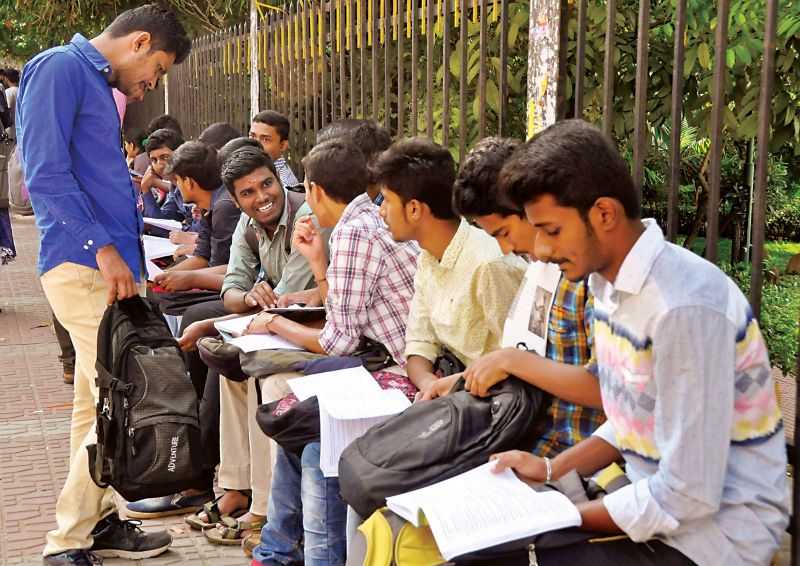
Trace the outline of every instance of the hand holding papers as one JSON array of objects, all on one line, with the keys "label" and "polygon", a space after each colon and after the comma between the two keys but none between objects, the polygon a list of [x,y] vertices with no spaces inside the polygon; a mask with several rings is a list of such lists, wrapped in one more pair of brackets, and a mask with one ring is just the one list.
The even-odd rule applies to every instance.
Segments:
[{"label": "hand holding papers", "polygon": [[581,525],[580,512],[565,495],[555,491],[537,492],[517,478],[510,469],[494,474],[487,463],[466,473],[418,490],[387,498],[387,504],[390,509],[414,525],[419,526],[422,514],[426,518],[442,555],[448,560],[459,555],[548,531]]},{"label": "hand holding papers", "polygon": [[257,315],[250,315],[241,317],[219,321],[214,323],[215,328],[220,332],[225,340],[241,349],[243,352],[247,353],[259,350],[278,349],[288,349],[303,350],[300,346],[282,337],[268,334],[261,334],[243,335],[252,320]]},{"label": "hand holding papers", "polygon": [[144,223],[152,226],[161,228],[167,230],[182,230],[182,225],[179,221],[168,219],[161,219],[145,217],[143,219]]},{"label": "hand holding papers", "polygon": [[160,274],[164,271],[149,259],[146,259],[145,264],[147,276],[147,281],[152,281]]}]

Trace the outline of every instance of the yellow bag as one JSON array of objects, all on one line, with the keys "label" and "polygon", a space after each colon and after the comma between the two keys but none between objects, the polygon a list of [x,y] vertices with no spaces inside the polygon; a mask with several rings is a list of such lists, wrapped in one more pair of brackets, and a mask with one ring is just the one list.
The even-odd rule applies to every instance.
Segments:
[{"label": "yellow bag", "polygon": [[439,551],[429,526],[415,527],[385,507],[376,511],[360,526],[348,554],[347,566],[433,566],[447,563]]}]

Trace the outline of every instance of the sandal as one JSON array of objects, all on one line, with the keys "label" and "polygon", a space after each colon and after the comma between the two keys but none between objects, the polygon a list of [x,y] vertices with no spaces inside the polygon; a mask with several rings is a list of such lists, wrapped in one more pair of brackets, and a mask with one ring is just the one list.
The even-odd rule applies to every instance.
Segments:
[{"label": "sandal", "polygon": [[[229,514],[223,514],[219,508],[218,503],[224,494],[206,503],[185,519],[185,521],[192,529],[199,530],[205,530],[214,527],[217,523],[222,522],[225,517],[237,518],[245,514],[249,509],[251,501],[251,491],[242,489],[241,493],[247,495],[248,501],[246,507],[237,509]],[[199,515],[204,512],[209,521],[204,521]]]},{"label": "sandal", "polygon": [[202,532],[209,542],[213,544],[228,545],[242,545],[243,537],[241,536],[244,531],[251,531],[259,534],[261,529],[267,522],[266,518],[254,521],[240,521],[230,516],[223,516],[220,521],[226,528],[224,535],[217,528],[207,529]]}]

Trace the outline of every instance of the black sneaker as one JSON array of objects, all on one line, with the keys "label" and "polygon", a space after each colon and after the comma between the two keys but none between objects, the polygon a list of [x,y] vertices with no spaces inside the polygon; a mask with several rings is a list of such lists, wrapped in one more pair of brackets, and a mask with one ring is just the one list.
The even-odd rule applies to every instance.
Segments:
[{"label": "black sneaker", "polygon": [[43,564],[49,566],[86,566],[103,565],[103,559],[93,553],[85,550],[72,550],[57,554],[43,557]]},{"label": "black sneaker", "polygon": [[148,533],[139,528],[141,521],[121,520],[117,513],[113,513],[97,523],[93,531],[94,543],[90,550],[99,556],[106,557],[118,557],[128,559],[142,559],[156,556],[166,551],[172,545],[172,537],[168,532],[164,531],[153,533]]}]

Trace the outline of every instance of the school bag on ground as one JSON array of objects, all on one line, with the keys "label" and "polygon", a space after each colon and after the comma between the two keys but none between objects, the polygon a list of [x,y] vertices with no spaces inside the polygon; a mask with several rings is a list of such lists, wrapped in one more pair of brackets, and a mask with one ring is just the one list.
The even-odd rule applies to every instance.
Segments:
[{"label": "school bag on ground", "polygon": [[119,302],[107,308],[99,328],[96,366],[98,374],[96,382],[100,390],[97,411],[97,444],[88,446],[90,475],[97,485],[103,487],[111,486],[129,501],[172,494],[200,483],[201,447],[197,396],[186,371],[181,350],[154,302],[136,296]]},{"label": "school bag on ground", "polygon": [[400,414],[374,427],[344,450],[339,461],[339,480],[342,496],[359,515],[366,517],[385,505],[386,497],[422,488],[465,472],[485,463],[491,454],[510,449],[531,449],[536,442],[536,428],[547,407],[548,394],[512,376],[491,388],[489,397],[479,399],[464,389],[464,379],[459,380],[449,394],[431,400],[417,402]]}]

